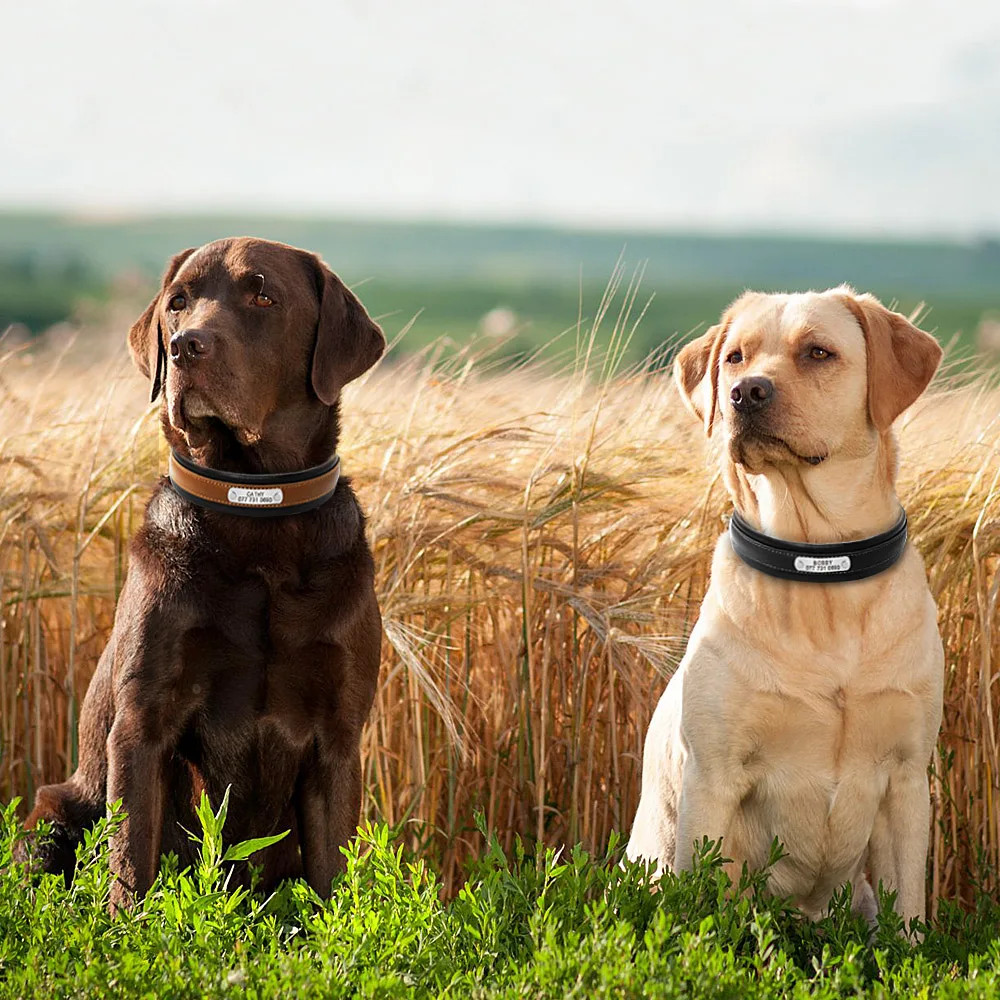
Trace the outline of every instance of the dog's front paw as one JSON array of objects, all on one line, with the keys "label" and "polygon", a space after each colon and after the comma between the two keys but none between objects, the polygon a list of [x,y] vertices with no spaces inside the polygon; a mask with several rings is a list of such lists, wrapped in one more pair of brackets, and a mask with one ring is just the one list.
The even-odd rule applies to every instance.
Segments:
[{"label": "dog's front paw", "polygon": [[13,860],[16,864],[23,865],[27,874],[32,876],[44,873],[62,875],[67,886],[71,884],[75,867],[75,840],[72,833],[58,824],[54,824],[44,831],[28,830],[15,844],[13,850]]}]

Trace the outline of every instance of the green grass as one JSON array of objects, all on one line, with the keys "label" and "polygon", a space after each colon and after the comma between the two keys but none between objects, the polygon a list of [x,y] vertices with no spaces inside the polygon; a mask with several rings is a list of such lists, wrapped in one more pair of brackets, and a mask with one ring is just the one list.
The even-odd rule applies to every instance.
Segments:
[{"label": "green grass", "polygon": [[[103,822],[81,850],[79,873],[70,891],[58,877],[37,877],[31,883],[10,858],[18,830],[12,805],[5,810],[0,862],[0,996],[283,997],[722,997],[738,1000],[783,997],[991,997],[1000,995],[1000,906],[984,897],[970,914],[946,905],[916,946],[906,940],[884,896],[881,922],[874,935],[851,913],[846,895],[837,898],[828,918],[815,925],[763,891],[763,875],[744,876],[735,892],[721,869],[719,855],[708,844],[694,873],[666,877],[654,884],[641,866],[619,867],[620,848],[613,843],[606,857],[593,859],[579,850],[558,858],[551,850],[535,855],[520,848],[506,858],[494,840],[454,899],[443,903],[433,869],[401,854],[384,826],[367,830],[348,852],[348,869],[325,904],[302,882],[286,883],[270,897],[225,890],[224,809],[215,815],[203,802],[200,865],[182,872],[168,859],[147,899],[131,912],[108,916],[107,840],[116,818]],[[238,845],[229,847],[231,857],[246,853]]]}]

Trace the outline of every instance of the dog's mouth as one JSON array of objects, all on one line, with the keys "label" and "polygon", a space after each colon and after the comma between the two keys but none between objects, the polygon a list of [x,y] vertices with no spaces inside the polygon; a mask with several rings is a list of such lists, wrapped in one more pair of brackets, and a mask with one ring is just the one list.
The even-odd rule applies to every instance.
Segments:
[{"label": "dog's mouth", "polygon": [[252,426],[230,406],[216,402],[198,386],[179,385],[171,388],[168,394],[168,415],[170,424],[183,435],[191,447],[201,447],[220,434],[231,434],[242,444],[248,446],[260,443],[261,430]]},{"label": "dog's mouth", "polygon": [[801,453],[791,446],[784,438],[754,429],[748,429],[733,436],[730,441],[730,455],[736,463],[752,469],[761,464],[761,459],[774,461],[775,456],[789,456],[797,462],[817,467],[829,457],[825,454],[806,455]]},{"label": "dog's mouth", "polygon": [[188,421],[209,418],[216,418],[220,416],[215,406],[199,393],[193,392],[181,396],[181,408],[184,416]]},{"label": "dog's mouth", "polygon": [[178,430],[185,433],[210,419],[220,417],[219,408],[212,403],[203,392],[198,389],[186,386],[175,386],[168,393],[168,412],[171,425]]}]

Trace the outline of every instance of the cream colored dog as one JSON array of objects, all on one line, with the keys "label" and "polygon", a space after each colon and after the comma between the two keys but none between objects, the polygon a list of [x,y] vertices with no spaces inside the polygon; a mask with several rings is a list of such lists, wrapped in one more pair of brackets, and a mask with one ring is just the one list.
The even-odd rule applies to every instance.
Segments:
[{"label": "cream colored dog", "polygon": [[[892,568],[868,579],[826,584],[775,579],[741,562],[724,533],[715,546],[710,585],[684,657],[655,710],[645,742],[641,798],[628,847],[628,857],[656,860],[661,868],[690,869],[695,842],[720,839],[732,873],[766,866],[773,837],[781,840],[787,855],[770,870],[770,891],[793,898],[807,915],[821,916],[838,886],[852,882],[855,908],[875,918],[874,884],[897,892],[897,911],[906,919],[923,916],[929,820],[928,768],[942,715],[943,651],[922,559],[911,544]],[[736,508],[753,527],[784,540],[818,543],[863,539],[891,528],[901,509],[893,488],[898,458],[891,424],[926,388],[942,357],[937,341],[871,297],[840,288],[817,294],[768,295],[748,292],[733,304],[717,326],[679,352],[673,373],[684,401],[725,446],[724,476]]]}]

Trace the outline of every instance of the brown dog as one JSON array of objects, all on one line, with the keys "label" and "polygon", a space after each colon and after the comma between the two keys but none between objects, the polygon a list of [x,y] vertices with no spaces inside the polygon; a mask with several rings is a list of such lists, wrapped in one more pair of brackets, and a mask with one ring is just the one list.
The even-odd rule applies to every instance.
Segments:
[{"label": "brown dog", "polygon": [[[53,825],[53,838],[33,848],[42,867],[72,877],[75,844],[111,802],[121,798],[127,817],[111,842],[114,906],[150,889],[162,853],[173,850],[186,865],[195,848],[182,828],[196,829],[193,809],[204,789],[216,805],[231,784],[227,843],[291,830],[290,836],[251,859],[263,868],[263,888],[301,874],[324,897],[344,863],[340,850],[357,826],[361,797],[360,734],[374,697],[380,657],[381,625],[362,513],[348,481],[341,478],[328,501],[305,513],[261,518],[209,510],[183,499],[165,478],[154,492],[135,540],[113,631],[81,708],[79,767],[67,782],[40,788],[28,827],[45,818]],[[385,350],[384,336],[353,294],[314,254],[281,244],[239,237],[184,251],[170,261],[159,293],[129,332],[129,349],[139,370],[153,381],[154,400],[162,387],[161,429],[175,452],[197,464],[230,473],[283,474],[323,464],[337,451],[340,389],[372,366]],[[233,880],[247,882],[245,868]]]}]

